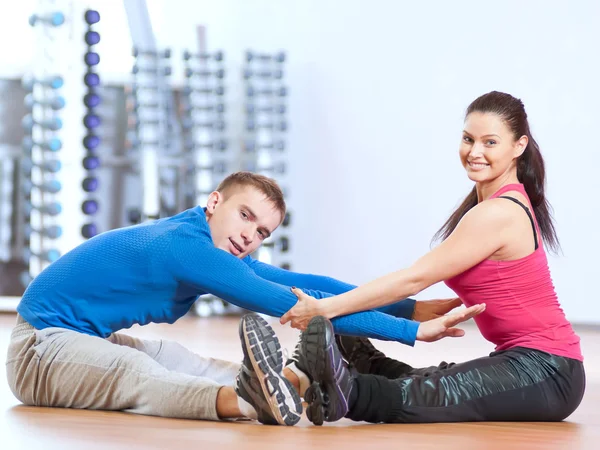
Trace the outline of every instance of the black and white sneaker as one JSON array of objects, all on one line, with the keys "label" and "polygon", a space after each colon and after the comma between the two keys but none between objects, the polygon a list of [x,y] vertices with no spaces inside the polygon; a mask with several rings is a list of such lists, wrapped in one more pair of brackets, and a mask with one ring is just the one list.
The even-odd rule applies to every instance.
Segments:
[{"label": "black and white sneaker", "polygon": [[309,420],[316,425],[322,425],[324,421],[333,422],[342,419],[349,411],[349,401],[354,382],[354,378],[347,366],[336,344],[333,326],[329,320],[321,316],[317,316],[310,321],[305,331],[301,334],[300,341],[294,356],[296,366],[306,374],[312,383],[304,394],[304,398],[308,405],[306,412]]},{"label": "black and white sneaker", "polygon": [[291,383],[282,374],[284,362],[280,344],[271,326],[261,317],[255,314],[248,314],[241,319],[239,331],[244,357],[241,368],[236,380],[235,392],[256,410],[259,421],[264,424],[293,426],[301,419],[302,407],[301,399]]}]

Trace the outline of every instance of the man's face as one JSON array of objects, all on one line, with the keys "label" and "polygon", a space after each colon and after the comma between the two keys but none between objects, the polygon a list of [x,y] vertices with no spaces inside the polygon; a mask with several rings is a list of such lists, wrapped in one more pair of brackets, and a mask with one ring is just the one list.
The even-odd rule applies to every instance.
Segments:
[{"label": "man's face", "polygon": [[222,193],[215,191],[209,196],[206,213],[213,240],[215,247],[226,251],[239,258],[243,258],[257,249],[262,243],[280,224],[283,218],[272,202],[267,199],[263,193],[253,187],[233,187],[225,198]]}]

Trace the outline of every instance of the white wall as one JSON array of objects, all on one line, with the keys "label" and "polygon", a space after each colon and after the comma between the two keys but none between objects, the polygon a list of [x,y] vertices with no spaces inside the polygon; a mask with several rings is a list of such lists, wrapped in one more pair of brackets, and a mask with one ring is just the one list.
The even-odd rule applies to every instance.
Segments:
[{"label": "white wall", "polygon": [[[195,47],[195,24],[207,25],[209,47],[224,49],[231,68],[239,69],[245,48],[272,50],[285,49],[290,55],[287,78],[290,86],[290,206],[294,211],[294,263],[297,270],[329,274],[357,284],[409,264],[428,250],[431,236],[471,187],[459,164],[457,153],[464,110],[475,97],[491,90],[502,90],[524,99],[534,133],[546,158],[550,195],[565,256],[550,259],[552,274],[563,306],[571,321],[600,323],[600,308],[595,281],[600,243],[596,229],[600,216],[596,195],[600,187],[595,171],[600,162],[596,130],[600,115],[597,106],[600,100],[598,51],[600,3],[593,1],[530,1],[480,2],[476,1],[306,0],[299,2],[271,0],[227,0],[213,1],[157,0],[148,2],[160,44],[179,50]],[[117,74],[128,61],[126,22],[114,6],[114,27],[103,21],[112,40],[105,40],[102,70]],[[449,289],[438,285],[419,295],[419,299],[450,295]],[[233,75],[228,80],[233,85],[240,79]]]}]

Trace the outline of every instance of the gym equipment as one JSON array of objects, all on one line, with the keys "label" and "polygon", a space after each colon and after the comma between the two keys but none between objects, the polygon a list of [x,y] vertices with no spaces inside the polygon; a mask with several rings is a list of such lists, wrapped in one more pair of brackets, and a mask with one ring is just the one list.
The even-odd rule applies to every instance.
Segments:
[{"label": "gym equipment", "polygon": [[256,129],[263,128],[280,131],[287,131],[287,122],[283,121],[277,123],[273,122],[257,123],[253,119],[249,119],[246,123],[246,129],[249,131],[255,131]]},{"label": "gym equipment", "polygon": [[57,180],[52,180],[41,183],[34,183],[30,180],[25,180],[23,183],[23,190],[26,192],[30,192],[34,187],[42,192],[55,194],[61,191],[62,187],[61,183]]},{"label": "gym equipment", "polygon": [[192,150],[200,148],[208,148],[223,151],[227,149],[227,141],[223,140],[212,141],[206,142],[194,142],[189,140],[185,142],[184,147],[187,150]]},{"label": "gym equipment", "polygon": [[201,70],[197,71],[190,68],[185,68],[185,76],[189,78],[194,76],[203,77],[214,77],[219,79],[223,79],[225,75],[224,69],[218,69],[214,71]]},{"label": "gym equipment", "polygon": [[48,119],[38,120],[40,121],[34,119],[30,113],[24,117],[22,121],[22,125],[25,130],[29,132],[32,130],[35,125],[54,131],[61,129],[63,125],[61,119],[57,117],[52,118]]},{"label": "gym equipment", "polygon": [[47,150],[53,152],[59,151],[62,147],[62,143],[60,139],[56,138],[52,138],[47,141],[40,142],[36,142],[30,137],[26,136],[22,142],[23,149],[27,151],[27,152],[31,152],[34,146],[38,146],[43,150]]},{"label": "gym equipment", "polygon": [[286,172],[286,167],[284,162],[277,163],[267,166],[260,166],[254,161],[248,161],[244,164],[245,170],[252,172],[271,172],[279,174],[282,174]]},{"label": "gym equipment", "polygon": [[82,236],[89,239],[97,235],[98,231],[97,226],[93,223],[87,223],[89,224],[84,224],[81,229],[81,232]]},{"label": "gym equipment", "polygon": [[171,58],[171,50],[167,49],[160,51],[146,50],[142,50],[134,47],[132,51],[132,55],[137,58],[140,57],[164,58]]},{"label": "gym equipment", "polygon": [[99,95],[93,92],[90,92],[85,95],[83,100],[85,105],[89,108],[94,108],[100,105],[101,101],[101,99]]},{"label": "gym equipment", "polygon": [[[222,174],[226,173],[227,169],[227,165],[226,162],[222,161],[216,161],[212,164],[204,165],[197,165],[196,164],[195,169],[202,171],[211,171],[215,173]],[[194,168],[190,169],[194,171]]]},{"label": "gym equipment", "polygon": [[98,74],[93,72],[88,72],[84,77],[84,83],[89,87],[95,87],[99,85],[100,83],[100,79]]},{"label": "gym equipment", "polygon": [[34,14],[29,17],[29,23],[32,27],[40,23],[56,27],[62,25],[65,21],[65,15],[61,12],[56,12],[43,15]]},{"label": "gym equipment", "polygon": [[34,86],[34,85],[38,84],[53,89],[58,89],[62,87],[64,83],[63,77],[58,76],[49,76],[44,78],[24,77],[22,80],[22,84],[23,88],[27,91],[32,91]]},{"label": "gym equipment", "polygon": [[30,109],[37,105],[49,108],[56,111],[62,109],[65,105],[65,99],[61,96],[57,96],[49,99],[43,100],[36,100],[32,93],[30,93],[25,96],[25,103],[26,107]]},{"label": "gym equipment", "polygon": [[98,127],[101,123],[101,119],[100,118],[97,114],[90,112],[88,112],[84,117],[83,122],[84,126],[89,129],[93,129]]},{"label": "gym equipment", "polygon": [[281,268],[285,270],[291,270],[291,266],[290,263],[283,263],[280,265],[280,269]]},{"label": "gym equipment", "polygon": [[84,57],[84,61],[87,66],[94,66],[99,64],[100,60],[100,58],[99,54],[91,51],[89,51],[85,53]]},{"label": "gym equipment", "polygon": [[95,45],[97,45],[100,41],[100,36],[98,32],[89,30],[85,33],[84,37],[86,44],[90,46]]},{"label": "gym equipment", "polygon": [[189,104],[184,106],[184,112],[189,113],[194,111],[213,112],[220,113],[224,113],[225,109],[225,105],[221,103],[211,105],[193,105]]},{"label": "gym equipment", "polygon": [[187,61],[191,59],[198,59],[202,60],[213,59],[216,61],[223,61],[223,52],[219,51],[212,53],[192,53],[187,50],[183,52],[183,58]]},{"label": "gym equipment", "polygon": [[282,222],[282,226],[284,227],[288,227],[290,225],[291,217],[291,213],[288,211],[286,211],[286,213]]},{"label": "gym equipment", "polygon": [[82,212],[87,215],[91,215],[95,214],[98,210],[98,202],[94,200],[86,200],[82,203],[81,208]]},{"label": "gym equipment", "polygon": [[140,210],[136,208],[131,208],[127,211],[127,215],[128,221],[132,224],[136,224],[141,223],[142,216]]},{"label": "gym equipment", "polygon": [[91,176],[87,176],[82,182],[82,189],[86,192],[91,193],[89,192],[94,192],[98,189],[99,185],[99,182],[98,178]]},{"label": "gym equipment", "polygon": [[269,106],[262,106],[258,107],[252,104],[247,104],[245,109],[248,114],[263,113],[271,113],[284,114],[286,113],[286,109],[285,105]]},{"label": "gym equipment", "polygon": [[283,51],[273,54],[262,53],[258,53],[248,50],[246,53],[246,61],[249,62],[256,60],[264,62],[271,61],[282,63],[285,61],[286,57]]},{"label": "gym equipment", "polygon": [[282,140],[278,140],[273,142],[267,143],[258,143],[252,140],[246,140],[244,144],[244,150],[248,152],[253,152],[262,149],[283,151],[285,148],[285,142]]},{"label": "gym equipment", "polygon": [[194,127],[201,128],[206,128],[215,129],[221,131],[225,130],[225,122],[222,120],[217,120],[213,122],[196,122],[192,119],[187,118],[182,120],[182,128],[189,129]]},{"label": "gym equipment", "polygon": [[43,205],[35,206],[30,203],[25,203],[25,214],[30,215],[33,210],[35,210],[42,214],[53,216],[59,215],[62,211],[62,206],[57,202],[53,202]]},{"label": "gym equipment", "polygon": [[100,16],[98,11],[92,10],[87,10],[85,13],[84,17],[87,24],[92,25],[99,22],[100,20]]},{"label": "gym equipment", "polygon": [[52,249],[39,252],[34,252],[29,249],[25,249],[23,253],[23,259],[26,263],[32,257],[36,257],[40,259],[51,263],[54,262],[60,258],[60,253],[57,249]]},{"label": "gym equipment", "polygon": [[101,141],[101,139],[96,135],[93,134],[89,134],[84,137],[83,142],[84,147],[89,150],[94,150],[100,145]]},{"label": "gym equipment", "polygon": [[287,90],[285,87],[273,88],[257,89],[252,86],[248,86],[246,90],[246,95],[249,97],[253,97],[258,95],[267,96],[274,96],[285,97],[287,94]]},{"label": "gym equipment", "polygon": [[56,173],[60,171],[62,166],[61,162],[58,160],[49,160],[38,163],[34,163],[31,159],[27,158],[22,161],[22,166],[24,171],[29,172],[34,167],[36,167],[43,171],[52,173]]},{"label": "gym equipment", "polygon": [[63,232],[61,227],[57,225],[53,225],[47,226],[41,229],[34,229],[31,225],[27,224],[25,227],[24,232],[27,237],[30,237],[32,233],[40,234],[51,239],[56,239],[61,237]]},{"label": "gym equipment", "polygon": [[197,88],[186,86],[183,90],[184,95],[191,95],[194,93],[209,94],[213,94],[219,96],[223,96],[225,92],[224,87],[222,86],[217,86],[213,88]]},{"label": "gym equipment", "polygon": [[272,71],[254,71],[250,69],[246,69],[243,73],[244,79],[258,78],[267,79],[271,78],[274,79],[281,79],[283,76],[283,71],[279,69]]},{"label": "gym equipment", "polygon": [[262,247],[270,248],[272,249],[276,249],[282,253],[285,253],[289,251],[289,238],[286,236],[281,236],[281,237],[270,242],[266,242],[262,244]]},{"label": "gym equipment", "polygon": [[172,71],[170,67],[141,67],[134,65],[132,69],[132,74],[158,74],[166,76],[171,75]]},{"label": "gym equipment", "polygon": [[92,170],[96,169],[100,167],[100,161],[98,157],[93,155],[89,155],[85,157],[84,158],[82,162],[83,167],[87,170]]}]

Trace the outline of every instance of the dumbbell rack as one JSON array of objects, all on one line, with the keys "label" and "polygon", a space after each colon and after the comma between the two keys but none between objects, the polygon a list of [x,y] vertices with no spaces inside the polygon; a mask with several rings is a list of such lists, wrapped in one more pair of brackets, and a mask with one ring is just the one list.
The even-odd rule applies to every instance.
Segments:
[{"label": "dumbbell rack", "polygon": [[168,80],[171,74],[170,60],[171,56],[170,50],[156,51],[134,48],[133,53],[135,60],[132,70],[133,82],[127,108],[128,112],[128,130],[126,158],[130,158],[132,170],[139,172],[142,189],[142,204],[129,212],[130,223],[136,223],[147,220],[157,219],[173,212],[163,200],[170,188],[169,178],[161,168],[161,160],[166,157],[171,147],[171,135],[173,130],[170,107],[172,103],[170,84]]},{"label": "dumbbell rack", "polygon": [[48,10],[41,10],[29,17],[29,23],[33,27],[39,42],[46,42],[48,46],[35,57],[36,63],[31,75],[23,79],[23,86],[29,93],[25,99],[25,103],[30,112],[24,117],[22,122],[25,133],[23,144],[24,153],[21,162],[21,183],[22,201],[16,203],[23,208],[23,214],[21,242],[16,242],[16,247],[22,249],[22,256],[29,269],[20,275],[22,284],[26,286],[49,264],[59,258],[61,253],[56,247],[55,240],[61,237],[62,231],[57,219],[62,210],[61,204],[57,201],[56,194],[60,192],[62,186],[56,175],[60,170],[60,162],[54,155],[63,146],[57,132],[63,127],[59,112],[65,105],[65,100],[58,93],[64,82],[62,77],[56,74],[60,63],[56,59],[58,47],[50,45],[57,41],[57,31],[65,22],[65,14],[44,4]]},{"label": "dumbbell rack", "polygon": [[[284,83],[286,55],[282,52],[274,53],[259,53],[248,49],[245,56],[245,65],[242,70],[242,76],[245,82],[245,102],[244,109],[245,119],[244,136],[242,148],[242,169],[263,174],[277,180],[286,195],[285,178],[287,169],[285,133],[288,129],[286,100],[288,91]],[[273,234],[254,255],[259,260],[288,269],[292,268],[290,262],[285,258],[289,249],[289,238],[285,232],[290,223],[290,215],[288,211],[281,228]]]},{"label": "dumbbell rack", "polygon": [[187,163],[187,170],[181,180],[190,188],[186,194],[192,205],[205,205],[209,195],[223,178],[228,169],[227,153],[228,145],[225,115],[226,110],[225,95],[225,60],[223,51],[192,53],[186,50],[183,54],[185,81],[181,98],[182,114],[183,148]]}]

